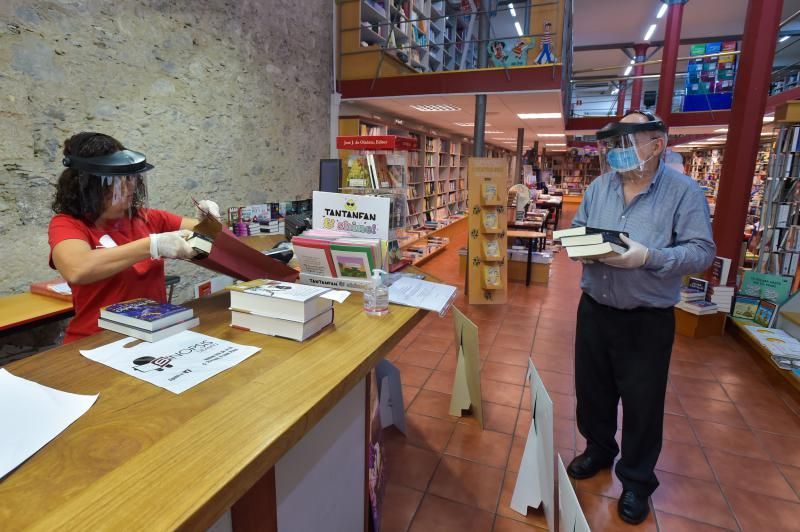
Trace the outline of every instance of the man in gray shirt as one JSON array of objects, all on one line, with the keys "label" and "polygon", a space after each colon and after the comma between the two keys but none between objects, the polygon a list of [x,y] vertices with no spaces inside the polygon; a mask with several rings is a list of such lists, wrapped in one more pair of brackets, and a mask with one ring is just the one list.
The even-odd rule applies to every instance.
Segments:
[{"label": "man in gray shirt", "polygon": [[587,449],[570,463],[568,471],[573,478],[585,479],[612,465],[619,449],[614,437],[617,429],[617,406],[621,398],[623,410],[622,453],[615,470],[624,487],[617,508],[622,519],[633,524],[643,521],[649,513],[648,498],[658,485],[654,470],[661,449],[665,395],[675,326],[673,306],[679,301],[682,276],[707,270],[715,255],[707,200],[695,181],[663,163],[663,154],[668,142],[665,124],[651,114],[634,110],[617,123],[611,123],[598,132],[599,154],[604,173],[589,186],[572,225],[629,233],[621,237],[628,247],[624,254],[585,264],[581,284],[583,292],[578,311],[575,350],[575,369],[578,429],[587,441]]}]

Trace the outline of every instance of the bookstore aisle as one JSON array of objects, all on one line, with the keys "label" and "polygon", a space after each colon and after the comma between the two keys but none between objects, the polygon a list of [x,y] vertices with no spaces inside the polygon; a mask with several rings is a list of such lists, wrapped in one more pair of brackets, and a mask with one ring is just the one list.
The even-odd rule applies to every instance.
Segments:
[{"label": "bookstore aisle", "polygon": [[[515,532],[546,530],[544,515],[535,513],[523,517],[508,508],[528,427],[529,394],[524,384],[527,358],[531,355],[554,402],[554,446],[566,463],[585,447],[574,420],[573,342],[581,265],[571,262],[563,252],[557,254],[548,287],[516,283],[507,305],[467,307],[462,296],[456,304],[479,325],[485,431],[477,429],[469,418],[456,418],[448,415],[455,360],[452,319],[428,315],[388,356],[401,370],[407,415],[408,438],[390,430],[387,445],[388,482],[383,510],[382,532],[410,531]],[[774,531],[800,530],[800,404],[774,373],[764,371],[748,351],[729,336],[696,340],[678,336],[673,351],[667,395],[663,450],[656,470],[661,484],[651,500],[652,514],[637,528],[620,521],[615,507],[622,487],[611,471],[605,471],[590,480],[576,482],[578,496],[592,530],[707,531],[719,530]],[[422,268],[446,282],[458,283],[457,251],[464,243],[457,242]],[[574,212],[565,211],[565,225]]]}]

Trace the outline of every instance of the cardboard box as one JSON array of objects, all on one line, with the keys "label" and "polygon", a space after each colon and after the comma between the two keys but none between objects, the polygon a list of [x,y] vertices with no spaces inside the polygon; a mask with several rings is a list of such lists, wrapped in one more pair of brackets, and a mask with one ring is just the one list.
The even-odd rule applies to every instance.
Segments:
[{"label": "cardboard box", "polygon": [[776,107],[774,115],[774,122],[800,122],[800,100],[790,100]]},{"label": "cardboard box", "polygon": [[675,308],[676,328],[676,334],[693,338],[704,338],[714,336],[721,336],[724,332],[725,325],[727,314],[723,312],[718,312],[714,314],[702,315],[696,315],[685,311],[681,309]]}]

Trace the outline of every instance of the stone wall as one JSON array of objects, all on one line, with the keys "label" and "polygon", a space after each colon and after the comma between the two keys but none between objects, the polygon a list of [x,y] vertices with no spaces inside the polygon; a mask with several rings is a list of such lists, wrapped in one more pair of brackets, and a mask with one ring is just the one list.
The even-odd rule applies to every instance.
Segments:
[{"label": "stone wall", "polygon": [[[130,148],[145,152],[156,168],[149,176],[151,206],[186,215],[194,215],[190,197],[214,199],[224,211],[228,206],[308,198],[318,179],[318,161],[329,153],[329,108],[333,2],[325,0],[1,0],[0,5],[0,149],[0,233],[2,264],[0,294],[24,291],[31,282],[56,276],[48,266],[47,226],[52,214],[49,207],[60,166],[63,139],[85,129],[112,134]],[[182,276],[177,301],[190,296],[190,284],[211,274],[188,264],[168,264],[168,271]]]}]

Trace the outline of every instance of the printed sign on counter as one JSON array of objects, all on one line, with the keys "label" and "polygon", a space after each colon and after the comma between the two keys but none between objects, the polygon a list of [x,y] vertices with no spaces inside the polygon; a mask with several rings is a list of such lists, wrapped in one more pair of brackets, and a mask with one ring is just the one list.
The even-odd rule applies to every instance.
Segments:
[{"label": "printed sign on counter", "polygon": [[314,191],[313,196],[313,228],[347,232],[350,236],[365,238],[376,238],[389,241],[390,230],[390,198],[373,196],[355,195]]},{"label": "printed sign on counter", "polygon": [[174,393],[179,394],[225,370],[235,366],[260,350],[261,348],[237,344],[191,331],[185,331],[155,343],[142,342],[132,347],[125,347],[137,340],[130,338],[123,339],[92,350],[84,350],[80,351],[83,356],[139,379],[163,388]]}]

